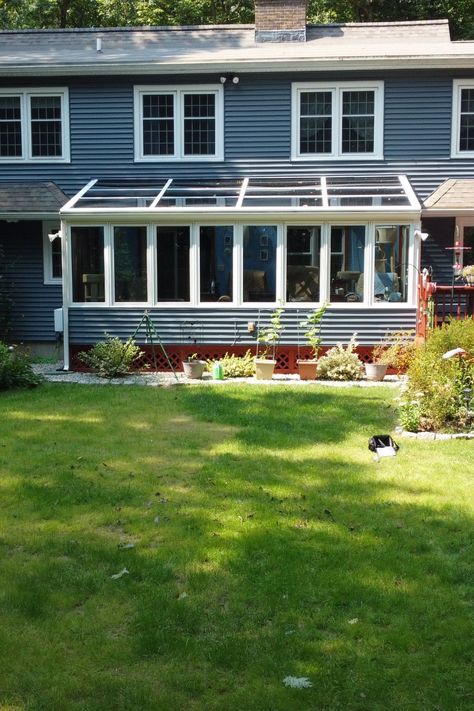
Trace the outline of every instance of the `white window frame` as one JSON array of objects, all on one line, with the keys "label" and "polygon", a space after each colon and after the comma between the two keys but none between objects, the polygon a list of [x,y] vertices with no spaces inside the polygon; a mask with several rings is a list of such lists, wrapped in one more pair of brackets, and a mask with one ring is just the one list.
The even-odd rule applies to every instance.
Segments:
[{"label": "white window frame", "polygon": [[[367,82],[298,82],[292,84],[291,154],[291,159],[300,161],[309,160],[346,160],[350,159],[365,160],[383,160],[384,95],[384,81],[369,81]],[[374,151],[370,153],[342,153],[342,96],[344,91],[374,91]],[[330,153],[300,153],[300,96],[302,92],[320,92],[332,93],[332,149]]]},{"label": "white window frame", "polygon": [[[56,88],[25,88],[9,90],[0,90],[0,97],[15,97],[20,99],[22,156],[0,156],[0,163],[70,163],[69,110],[69,93],[66,87]],[[61,102],[61,130],[62,152],[61,156],[32,156],[31,127],[31,97],[50,97],[59,97]]]},{"label": "white window frame", "polygon": [[[52,252],[53,243],[50,242],[48,234],[60,231],[61,224],[59,219],[54,221],[53,220],[43,221],[42,225],[43,243],[43,283],[46,285],[61,285],[63,281],[62,277],[53,277]],[[55,239],[61,243],[62,239],[60,236]]]},{"label": "white window frame", "polygon": [[474,157],[474,150],[465,151],[461,151],[459,147],[460,139],[461,98],[463,89],[472,89],[474,92],[474,79],[461,79],[457,80],[453,80],[452,117],[451,158],[469,158]]},{"label": "white window frame", "polygon": [[[189,161],[197,162],[222,161],[224,157],[224,93],[222,85],[211,84],[207,85],[182,85],[178,86],[154,85],[134,85],[134,128],[135,162],[166,162]],[[215,153],[202,155],[184,155],[184,97],[190,94],[194,95],[203,94],[213,94],[215,98]],[[172,95],[174,104],[174,146],[175,150],[172,155],[145,155],[143,143],[143,99],[144,95]]]}]

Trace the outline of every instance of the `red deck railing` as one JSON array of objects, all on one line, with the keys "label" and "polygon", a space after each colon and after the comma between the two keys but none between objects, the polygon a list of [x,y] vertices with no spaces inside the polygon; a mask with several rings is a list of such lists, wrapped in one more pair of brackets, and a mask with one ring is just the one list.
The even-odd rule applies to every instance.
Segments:
[{"label": "red deck railing", "polygon": [[429,329],[438,327],[452,319],[459,320],[469,318],[474,318],[474,285],[439,285],[431,281],[430,275],[425,272],[420,276],[418,290],[417,331],[417,337],[425,339]]}]

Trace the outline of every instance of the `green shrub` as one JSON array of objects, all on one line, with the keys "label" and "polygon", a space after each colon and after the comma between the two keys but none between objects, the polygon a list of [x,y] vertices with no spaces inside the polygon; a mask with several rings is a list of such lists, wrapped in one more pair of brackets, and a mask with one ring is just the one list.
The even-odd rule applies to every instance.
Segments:
[{"label": "green shrub", "polygon": [[317,369],[318,377],[325,379],[342,381],[357,380],[361,378],[363,373],[363,365],[358,356],[354,351],[357,346],[356,339],[356,334],[354,334],[345,349],[343,344],[339,344],[328,351],[324,356],[319,359]]},{"label": "green shrub", "polygon": [[406,372],[414,356],[416,349],[416,345],[414,341],[414,331],[400,331],[396,332],[388,333],[381,343],[373,348],[372,355],[374,363],[384,364],[400,372]]},{"label": "green shrub", "polygon": [[212,372],[212,367],[215,362],[218,362],[222,365],[224,377],[227,378],[252,377],[255,372],[255,368],[254,357],[249,349],[244,356],[237,356],[233,354],[226,353],[223,357],[217,361],[212,360],[208,361],[207,368],[208,372]]},{"label": "green shrub", "polygon": [[466,406],[466,390],[474,390],[474,361],[457,357],[447,360],[442,357],[445,353],[456,348],[461,348],[474,355],[474,320],[468,319],[462,321],[453,321],[429,333],[425,343],[417,347],[407,372],[409,379],[407,387],[400,397],[400,421],[406,429],[433,431],[452,430],[461,430],[469,426],[470,414]]},{"label": "green shrub", "polygon": [[143,353],[131,338],[124,342],[117,337],[111,337],[106,334],[106,340],[97,343],[87,352],[80,352],[77,357],[100,376],[106,378],[123,377],[129,373],[133,364]]},{"label": "green shrub", "polygon": [[4,343],[0,341],[0,390],[6,390],[14,388],[27,388],[34,387],[40,384],[43,380],[42,376],[34,373],[30,362],[28,356],[20,352],[15,348]]}]

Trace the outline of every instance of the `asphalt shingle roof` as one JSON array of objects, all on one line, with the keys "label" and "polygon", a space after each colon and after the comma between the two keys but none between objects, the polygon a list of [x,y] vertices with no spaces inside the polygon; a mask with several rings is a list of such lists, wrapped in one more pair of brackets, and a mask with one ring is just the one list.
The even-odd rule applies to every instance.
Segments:
[{"label": "asphalt shingle roof", "polygon": [[27,182],[23,183],[16,183],[0,184],[0,213],[58,213],[60,209],[69,199],[54,182]]}]

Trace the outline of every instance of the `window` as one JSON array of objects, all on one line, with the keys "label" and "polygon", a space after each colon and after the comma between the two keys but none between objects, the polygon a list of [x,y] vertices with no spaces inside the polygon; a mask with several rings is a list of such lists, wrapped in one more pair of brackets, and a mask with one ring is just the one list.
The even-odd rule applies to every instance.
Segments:
[{"label": "window", "polygon": [[232,302],[233,278],[233,250],[234,240],[232,227],[222,226],[213,226],[209,227],[201,226],[199,230],[199,246],[200,302]]},{"label": "window", "polygon": [[243,302],[274,302],[276,298],[276,262],[277,226],[248,226],[243,229]]},{"label": "window", "polygon": [[157,236],[157,268],[158,290],[158,301],[179,302],[190,302],[190,226],[177,227],[173,226],[158,226],[156,230]]},{"label": "window", "polygon": [[287,249],[286,298],[287,302],[297,301],[319,302],[319,274],[320,252],[320,227],[287,227]]},{"label": "window", "polygon": [[375,228],[374,277],[374,285],[373,298],[374,302],[407,302],[408,246],[409,238],[409,230],[408,226],[388,225],[380,225]]},{"label": "window", "polygon": [[331,253],[330,288],[331,302],[360,302],[364,300],[364,274],[365,226],[331,226]]},{"label": "window", "polygon": [[474,81],[472,80],[455,80],[453,84],[453,105],[452,128],[452,157],[470,157],[474,156]]},{"label": "window", "polygon": [[135,86],[135,159],[139,161],[150,160],[223,160],[223,91],[222,87],[200,85],[175,88]]},{"label": "window", "polygon": [[72,266],[72,289],[73,301],[77,303],[105,302],[104,277],[104,228],[96,225],[91,227],[71,227]]},{"label": "window", "polygon": [[114,227],[114,276],[115,302],[147,302],[147,234],[146,227],[127,226],[127,227]]},{"label": "window", "polygon": [[292,131],[292,159],[308,159],[316,157],[330,159],[357,156],[357,158],[383,158],[383,82],[368,82],[360,85],[350,82],[334,84],[313,84],[307,83],[293,84]]},{"label": "window", "polygon": [[69,162],[68,89],[25,90],[0,93],[0,160],[6,162],[22,160],[48,162],[52,161]]},{"label": "window", "polygon": [[62,239],[58,236],[52,242],[48,236],[56,234],[60,231],[60,225],[59,221],[43,221],[43,260],[44,284],[61,284],[62,280]]}]

